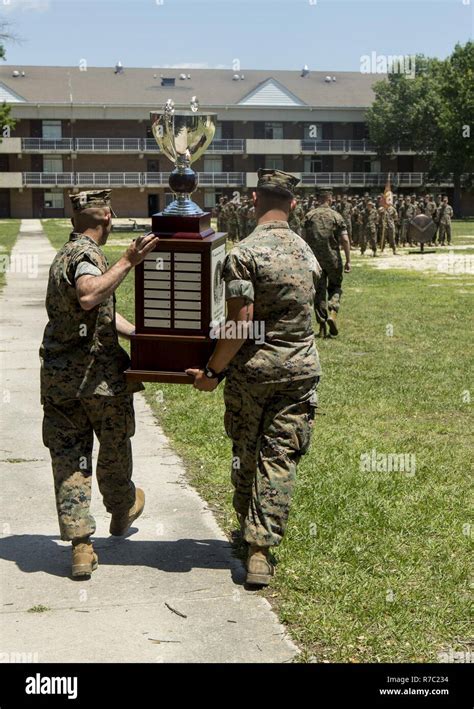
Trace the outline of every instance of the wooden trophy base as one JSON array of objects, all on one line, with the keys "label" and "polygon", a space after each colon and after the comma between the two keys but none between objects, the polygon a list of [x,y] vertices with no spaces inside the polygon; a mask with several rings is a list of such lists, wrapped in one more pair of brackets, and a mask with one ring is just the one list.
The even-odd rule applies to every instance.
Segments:
[{"label": "wooden trophy base", "polygon": [[125,373],[128,381],[148,381],[152,382],[193,384],[193,378],[186,374],[185,370],[189,368],[201,369],[206,364],[211,355],[215,345],[215,341],[204,337],[181,337],[166,335],[136,335],[131,336],[131,351],[132,367]]},{"label": "wooden trophy base", "polygon": [[211,217],[211,213],[205,213],[200,216],[169,216],[162,213],[152,216],[152,231],[157,235],[163,238],[186,239],[202,239],[211,236],[215,233],[210,224]]},{"label": "wooden trophy base", "polygon": [[125,372],[127,381],[133,381],[192,384],[194,380],[184,372],[189,368],[202,369],[209,360],[216,343],[210,336],[211,322],[221,320],[225,315],[224,287],[220,278],[225,255],[226,234],[214,232],[210,227],[210,213],[197,217],[180,217],[155,214],[152,219],[152,230],[160,239],[157,246],[135,270],[135,312],[136,333],[131,338],[131,368]]}]

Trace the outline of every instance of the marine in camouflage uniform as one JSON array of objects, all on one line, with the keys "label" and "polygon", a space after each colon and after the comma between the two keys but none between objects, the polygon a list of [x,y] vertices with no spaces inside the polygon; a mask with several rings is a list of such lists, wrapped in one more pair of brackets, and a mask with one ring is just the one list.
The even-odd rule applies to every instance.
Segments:
[{"label": "marine in camouflage uniform", "polygon": [[352,225],[352,245],[355,247],[359,246],[360,240],[360,236],[362,224],[362,218],[360,204],[360,199],[357,194],[354,198],[353,203],[351,219]]},{"label": "marine in camouflage uniform", "polygon": [[446,239],[449,246],[451,243],[451,221],[454,214],[453,209],[449,203],[446,195],[437,211],[437,221],[439,225],[439,242],[443,247]]},{"label": "marine in camouflage uniform", "polygon": [[316,319],[320,326],[319,336],[327,336],[327,326],[331,335],[335,336],[339,333],[336,324],[336,316],[339,310],[342,294],[343,266],[340,248],[341,243],[344,247],[346,258],[346,270],[350,271],[350,245],[346,225],[342,216],[331,207],[332,196],[330,192],[324,194],[324,203],[307,214],[307,220],[305,226],[305,238],[322,269],[322,275],[318,283],[314,303]]},{"label": "marine in camouflage uniform", "polygon": [[[91,236],[73,231],[69,240],[58,252],[50,268],[46,300],[48,319],[40,349],[41,371],[41,401],[44,409],[43,442],[50,450],[61,539],[73,542],[74,550],[84,560],[88,556],[90,563],[80,564],[73,554],[73,576],[87,575],[96,567],[97,557],[93,553],[89,537],[95,533],[96,525],[90,510],[92,475],[92,453],[94,432],[100,443],[96,472],[98,484],[107,511],[112,514],[111,534],[117,526],[117,520],[124,518],[134,507],[137,495],[132,479],[132,453],[130,440],[135,430],[132,394],[143,388],[140,384],[127,385],[124,374],[130,363],[129,357],[119,344],[116,324],[115,297],[113,292],[95,307],[84,309],[79,302],[77,283],[83,276],[100,276],[108,271],[109,265],[101,248]],[[71,194],[75,218],[81,213],[100,210],[110,217],[110,191]],[[124,261],[124,276],[136,263]],[[134,326],[123,320],[132,332]]]},{"label": "marine in camouflage uniform", "polygon": [[346,194],[342,194],[342,200],[340,206],[340,213],[345,223],[350,242],[352,243],[352,200]]},{"label": "marine in camouflage uniform", "polygon": [[376,256],[377,246],[377,229],[379,216],[377,211],[373,202],[369,201],[363,213],[363,227],[361,245],[360,243],[361,250],[361,254],[365,253],[368,242],[373,252],[373,255]]},{"label": "marine in camouflage uniform", "polygon": [[[289,214],[291,198],[298,179],[279,170],[260,170],[255,203],[259,224],[251,236],[230,251],[224,263],[222,276],[226,287],[226,299],[240,308],[253,307],[253,322],[265,324],[264,340],[246,339],[233,357],[226,363],[224,340],[219,341],[208,366],[219,371],[218,363],[227,368],[225,391],[225,429],[233,444],[232,481],[235,489],[233,503],[240,522],[243,537],[249,546],[247,583],[267,585],[274,571],[267,551],[281,542],[287,525],[298,462],[309,448],[317,400],[316,389],[321,370],[312,327],[312,312],[314,296],[321,270],[310,248],[290,227],[284,216]],[[196,370],[189,370],[195,377],[195,387],[207,390],[205,376]],[[261,221],[270,208],[283,214],[279,221]]]},{"label": "marine in camouflage uniform", "polygon": [[247,235],[247,221],[248,201],[244,198],[241,203],[237,207],[237,213],[239,229],[239,240],[243,240]]},{"label": "marine in camouflage uniform", "polygon": [[295,209],[292,209],[289,214],[288,223],[291,230],[300,236],[301,236],[301,230],[302,226],[301,221]]},{"label": "marine in camouflage uniform", "polygon": [[229,238],[232,241],[239,241],[240,237],[239,228],[239,223],[237,211],[237,205],[233,202],[229,202],[226,208],[227,226]]},{"label": "marine in camouflage uniform", "polygon": [[255,208],[252,203],[249,209],[248,214],[248,227],[249,235],[252,234],[257,225],[256,217],[255,212]]},{"label": "marine in camouflage uniform", "polygon": [[415,207],[412,203],[410,196],[407,196],[404,201],[401,207],[401,227],[400,242],[402,246],[405,246],[407,242],[408,230],[410,221],[415,217],[416,213]]},{"label": "marine in camouflage uniform", "polygon": [[396,253],[396,225],[398,221],[398,216],[397,211],[394,206],[390,204],[387,208],[381,207],[380,217],[379,217],[381,224],[384,242],[388,242],[395,256]]},{"label": "marine in camouflage uniform", "polygon": [[216,205],[217,228],[217,232],[227,232],[227,226],[225,218],[225,213],[226,199],[225,197],[221,197],[217,206]]}]

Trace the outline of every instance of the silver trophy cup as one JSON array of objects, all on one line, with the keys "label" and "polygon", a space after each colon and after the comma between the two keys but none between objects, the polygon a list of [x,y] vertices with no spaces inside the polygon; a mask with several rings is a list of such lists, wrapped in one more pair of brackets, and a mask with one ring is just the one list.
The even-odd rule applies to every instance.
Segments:
[{"label": "silver trophy cup", "polygon": [[150,114],[153,135],[158,145],[163,152],[175,166],[169,177],[169,185],[176,198],[161,214],[168,216],[202,216],[204,213],[198,205],[191,200],[191,195],[196,189],[198,185],[197,173],[190,166],[202,156],[213,139],[216,128],[216,114],[198,114],[198,101],[193,97],[190,111],[175,112],[173,100],[169,100],[162,112],[154,112]]}]

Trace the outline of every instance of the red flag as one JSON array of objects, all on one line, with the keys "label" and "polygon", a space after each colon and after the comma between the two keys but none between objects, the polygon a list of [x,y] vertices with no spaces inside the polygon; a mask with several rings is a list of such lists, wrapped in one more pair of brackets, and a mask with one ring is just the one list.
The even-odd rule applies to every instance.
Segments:
[{"label": "red flag", "polygon": [[382,203],[383,208],[386,209],[390,206],[393,206],[393,192],[391,191],[390,178],[390,173],[389,173],[385,189],[383,196]]}]

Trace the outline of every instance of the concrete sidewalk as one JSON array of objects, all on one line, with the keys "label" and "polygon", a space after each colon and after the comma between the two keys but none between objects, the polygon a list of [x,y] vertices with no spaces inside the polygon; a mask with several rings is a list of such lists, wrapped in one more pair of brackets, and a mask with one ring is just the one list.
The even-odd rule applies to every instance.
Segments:
[{"label": "concrete sidewalk", "polygon": [[[59,541],[49,454],[41,439],[42,410],[39,401],[39,365],[38,350],[46,320],[44,305],[48,268],[54,253],[37,220],[24,221],[13,254],[17,263],[39,263],[37,278],[14,268],[0,297],[1,438],[0,463],[2,486],[0,525],[1,605],[0,653],[2,661],[35,660],[42,662],[288,662],[297,652],[265,599],[243,589],[244,572],[240,562],[232,557],[230,546],[202,499],[186,484],[182,462],[177,458],[141,395],[136,398],[137,432],[134,438],[135,482],[144,488],[148,499],[136,532],[124,540],[108,537],[109,516],[105,511],[95,483],[93,494],[93,512],[98,524],[94,543],[99,555],[99,567],[89,581],[70,579],[70,545]],[[37,605],[49,609],[42,612],[27,612]]]}]

